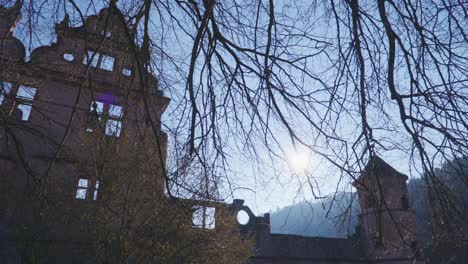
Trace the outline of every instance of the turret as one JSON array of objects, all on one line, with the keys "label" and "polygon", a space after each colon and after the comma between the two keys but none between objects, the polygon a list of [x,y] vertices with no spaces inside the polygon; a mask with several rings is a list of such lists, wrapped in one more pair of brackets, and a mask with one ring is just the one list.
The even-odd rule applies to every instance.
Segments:
[{"label": "turret", "polygon": [[360,232],[362,237],[367,256],[372,259],[391,259],[398,260],[411,259],[419,257],[415,235],[415,225],[412,212],[409,205],[407,187],[406,182],[408,178],[406,175],[402,174],[378,157],[373,157],[369,162],[360,176],[353,184],[358,189],[359,202],[361,209],[361,228]]}]

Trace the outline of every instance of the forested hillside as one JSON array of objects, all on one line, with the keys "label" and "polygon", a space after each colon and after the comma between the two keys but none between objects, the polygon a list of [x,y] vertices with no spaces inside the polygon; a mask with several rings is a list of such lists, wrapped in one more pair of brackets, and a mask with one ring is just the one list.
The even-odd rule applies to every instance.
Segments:
[{"label": "forested hillside", "polygon": [[[357,197],[356,193],[341,193],[336,196],[335,200],[331,197],[325,199],[308,202],[304,201],[290,206],[279,209],[271,214],[271,227],[272,233],[293,234],[308,236],[335,237],[345,237],[354,233],[358,220],[359,209]],[[333,200],[333,207],[329,208]]]},{"label": "forested hillside", "polygon": [[[307,236],[340,237],[344,237],[354,234],[358,220],[359,209],[357,197],[356,193],[339,193],[335,198],[331,197],[325,199],[298,203],[290,206],[279,209],[271,214],[271,229],[273,233],[292,234]],[[422,178],[408,180],[408,189],[411,201],[411,206],[414,212],[417,229],[417,237],[421,244],[425,245],[430,243],[432,234],[431,227],[431,213],[428,196],[427,188]],[[468,206],[468,190],[467,186],[468,170],[468,159],[460,159],[450,163],[447,163],[438,171],[440,178],[458,202],[458,207],[466,213]],[[333,205],[330,209],[330,207],[333,200]]]}]

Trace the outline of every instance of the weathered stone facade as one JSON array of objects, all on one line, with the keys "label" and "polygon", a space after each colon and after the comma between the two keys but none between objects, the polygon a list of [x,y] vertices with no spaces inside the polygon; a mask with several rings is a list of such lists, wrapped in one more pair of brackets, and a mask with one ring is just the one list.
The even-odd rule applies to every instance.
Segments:
[{"label": "weathered stone facade", "polygon": [[[22,259],[32,240],[41,242],[41,263],[97,263],[91,242],[95,236],[92,217],[85,220],[80,216],[84,211],[101,206],[99,200],[106,200],[106,184],[113,180],[93,177],[93,171],[86,164],[94,162],[84,143],[97,135],[108,141],[139,138],[141,131],[156,132],[155,140],[160,151],[154,157],[154,165],[160,168],[160,181],[154,192],[157,197],[164,197],[164,177],[162,167],[166,165],[167,137],[161,130],[160,118],[169,102],[158,87],[156,78],[140,69],[132,39],[117,13],[104,9],[98,15],[88,17],[81,27],[73,28],[68,25],[68,18],[56,25],[57,43],[35,49],[31,54],[29,61],[25,61],[25,46],[14,36],[13,29],[20,16],[20,0],[9,10],[0,7],[0,109],[0,263],[25,263]],[[210,205],[218,211],[228,211],[233,218],[241,209],[249,215],[249,223],[239,226],[240,233],[253,234],[255,238],[255,255],[250,259],[251,264],[361,263],[419,263],[412,214],[407,204],[406,176],[400,174],[379,158],[375,158],[369,164],[356,183],[362,210],[360,231],[357,236],[347,239],[319,238],[271,234],[269,214],[257,218],[241,199],[229,204],[188,200],[181,201],[189,205]],[[45,188],[39,190],[34,186],[38,181]],[[29,193],[36,193],[41,199],[32,199]],[[46,201],[47,210],[37,211]],[[148,115],[158,122],[148,124]],[[61,152],[57,158],[57,148]],[[155,198],[150,194],[147,199]],[[82,200],[94,200],[87,203]]]}]

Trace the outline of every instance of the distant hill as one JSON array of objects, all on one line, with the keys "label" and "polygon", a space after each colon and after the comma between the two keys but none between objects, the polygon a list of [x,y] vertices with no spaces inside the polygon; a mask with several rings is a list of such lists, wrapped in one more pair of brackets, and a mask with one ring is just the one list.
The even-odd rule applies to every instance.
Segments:
[{"label": "distant hill", "polygon": [[[282,208],[271,213],[271,227],[272,233],[289,234],[293,234],[307,236],[332,237],[345,237],[354,234],[358,221],[359,207],[356,193],[339,193],[335,198],[329,197],[325,199],[312,201],[306,201]],[[408,180],[408,189],[412,208],[414,212],[417,230],[417,237],[420,243],[424,245],[431,243],[432,232],[431,227],[431,213],[426,186],[421,178]],[[468,160],[465,158],[444,164],[438,171],[439,177],[456,196],[461,198],[462,207],[465,212],[467,211],[468,197],[467,177],[466,170],[468,167]],[[457,167],[465,169],[461,173]],[[329,208],[333,200],[333,207]]]},{"label": "distant hill", "polygon": [[[359,208],[356,193],[340,193],[333,197],[311,202],[306,201],[282,208],[276,211],[271,213],[271,227],[272,233],[289,234],[293,234],[307,236],[334,237],[345,237],[354,233],[358,220]],[[332,201],[333,205],[329,211]]]}]

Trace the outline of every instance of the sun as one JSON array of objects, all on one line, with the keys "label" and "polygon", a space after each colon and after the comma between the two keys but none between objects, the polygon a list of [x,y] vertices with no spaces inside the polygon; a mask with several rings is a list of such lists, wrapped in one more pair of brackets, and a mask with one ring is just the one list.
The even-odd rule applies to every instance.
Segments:
[{"label": "sun", "polygon": [[302,173],[308,168],[310,160],[310,151],[304,150],[295,150],[297,151],[293,151],[288,154],[288,162],[291,169],[296,173]]}]

